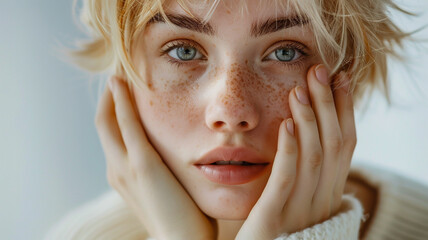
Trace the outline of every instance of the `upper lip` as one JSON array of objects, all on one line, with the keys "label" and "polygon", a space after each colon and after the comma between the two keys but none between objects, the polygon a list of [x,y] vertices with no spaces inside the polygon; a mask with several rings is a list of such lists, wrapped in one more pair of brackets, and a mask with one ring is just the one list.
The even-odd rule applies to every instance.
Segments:
[{"label": "upper lip", "polygon": [[211,164],[218,161],[243,161],[254,164],[267,164],[268,162],[263,159],[258,152],[250,148],[244,147],[218,147],[208,152],[201,157],[194,165],[204,165]]}]

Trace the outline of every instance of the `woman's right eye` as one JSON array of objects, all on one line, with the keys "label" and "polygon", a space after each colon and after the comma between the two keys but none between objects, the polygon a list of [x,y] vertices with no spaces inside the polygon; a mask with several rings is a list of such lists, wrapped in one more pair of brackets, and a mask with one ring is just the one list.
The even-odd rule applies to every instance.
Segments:
[{"label": "woman's right eye", "polygon": [[172,48],[172,49],[168,51],[168,55],[173,58],[183,61],[187,61],[201,59],[203,56],[195,47],[183,45],[178,46]]}]

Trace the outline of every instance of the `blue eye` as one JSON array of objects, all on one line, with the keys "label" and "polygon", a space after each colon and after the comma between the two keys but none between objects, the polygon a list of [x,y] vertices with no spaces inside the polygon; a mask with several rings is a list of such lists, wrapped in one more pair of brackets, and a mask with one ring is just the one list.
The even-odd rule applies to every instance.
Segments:
[{"label": "blue eye", "polygon": [[299,58],[302,54],[297,50],[295,48],[285,47],[286,48],[281,48],[277,49],[270,54],[269,53],[268,59],[274,60],[278,60],[284,62],[290,62],[295,60]]},{"label": "blue eye", "polygon": [[173,58],[178,59],[184,61],[188,61],[202,58],[202,55],[195,47],[182,45],[183,46],[178,46],[171,49],[167,54]]},{"label": "blue eye", "polygon": [[288,48],[282,48],[284,49],[279,49],[275,50],[275,56],[281,61],[289,61],[293,60],[296,54],[296,51],[294,49]]}]

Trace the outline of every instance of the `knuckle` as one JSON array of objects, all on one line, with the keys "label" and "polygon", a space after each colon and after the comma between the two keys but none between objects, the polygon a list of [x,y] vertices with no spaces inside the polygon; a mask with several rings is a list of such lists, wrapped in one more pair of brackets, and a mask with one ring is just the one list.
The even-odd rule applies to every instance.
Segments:
[{"label": "knuckle", "polygon": [[278,184],[280,190],[284,190],[288,188],[292,185],[294,184],[296,178],[296,174],[288,174],[282,177],[281,178]]},{"label": "knuckle", "polygon": [[331,138],[326,140],[325,145],[325,147],[331,151],[335,152],[333,153],[338,153],[342,150],[344,145],[343,140],[339,137],[334,137],[336,138]]},{"label": "knuckle", "polygon": [[103,114],[97,114],[94,120],[94,123],[96,128],[98,132],[103,131],[108,131],[112,123],[112,119],[107,116]]},{"label": "knuckle", "polygon": [[126,184],[125,178],[120,174],[117,174],[117,172],[113,170],[113,167],[108,167],[107,170],[107,180],[110,186],[111,186],[116,189],[124,187]]},{"label": "knuckle", "polygon": [[331,91],[328,92],[321,95],[323,96],[320,97],[320,101],[324,104],[331,105],[329,104],[334,104],[334,99]]},{"label": "knuckle", "polygon": [[322,151],[316,151],[309,157],[308,162],[313,171],[321,167],[323,160],[323,156]]},{"label": "knuckle", "polygon": [[311,110],[305,110],[307,111],[302,111],[301,115],[304,121],[311,122],[315,122],[316,120],[316,118],[314,112]]},{"label": "knuckle", "polygon": [[357,144],[357,138],[355,134],[352,134],[352,135],[346,138],[345,138],[344,142],[344,146],[347,146],[345,147],[351,149],[349,150],[354,150]]}]

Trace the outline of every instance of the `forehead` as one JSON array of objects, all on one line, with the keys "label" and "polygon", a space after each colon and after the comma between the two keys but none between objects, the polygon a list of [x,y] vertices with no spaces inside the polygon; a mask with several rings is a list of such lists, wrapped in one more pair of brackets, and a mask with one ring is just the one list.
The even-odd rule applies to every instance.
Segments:
[{"label": "forehead", "polygon": [[[266,1],[254,0],[238,1],[191,1],[184,3],[181,1],[171,1],[163,7],[168,18],[174,25],[209,35],[214,35],[221,38],[225,37],[229,38],[240,33],[247,35],[248,33],[252,37],[258,37],[296,26],[304,27],[308,22],[307,18],[296,14],[292,7],[286,1],[272,0]],[[150,22],[166,22],[159,12]]]},{"label": "forehead", "polygon": [[182,4],[175,0],[171,0],[166,3],[164,7],[166,13],[180,14],[184,15],[193,16],[206,22],[209,22],[215,25],[220,25],[224,22],[231,23],[246,23],[250,24],[258,21],[262,21],[268,18],[272,18],[296,16],[296,13],[288,1],[280,0],[211,0],[213,1],[208,0],[196,1],[194,0],[186,1]]}]

